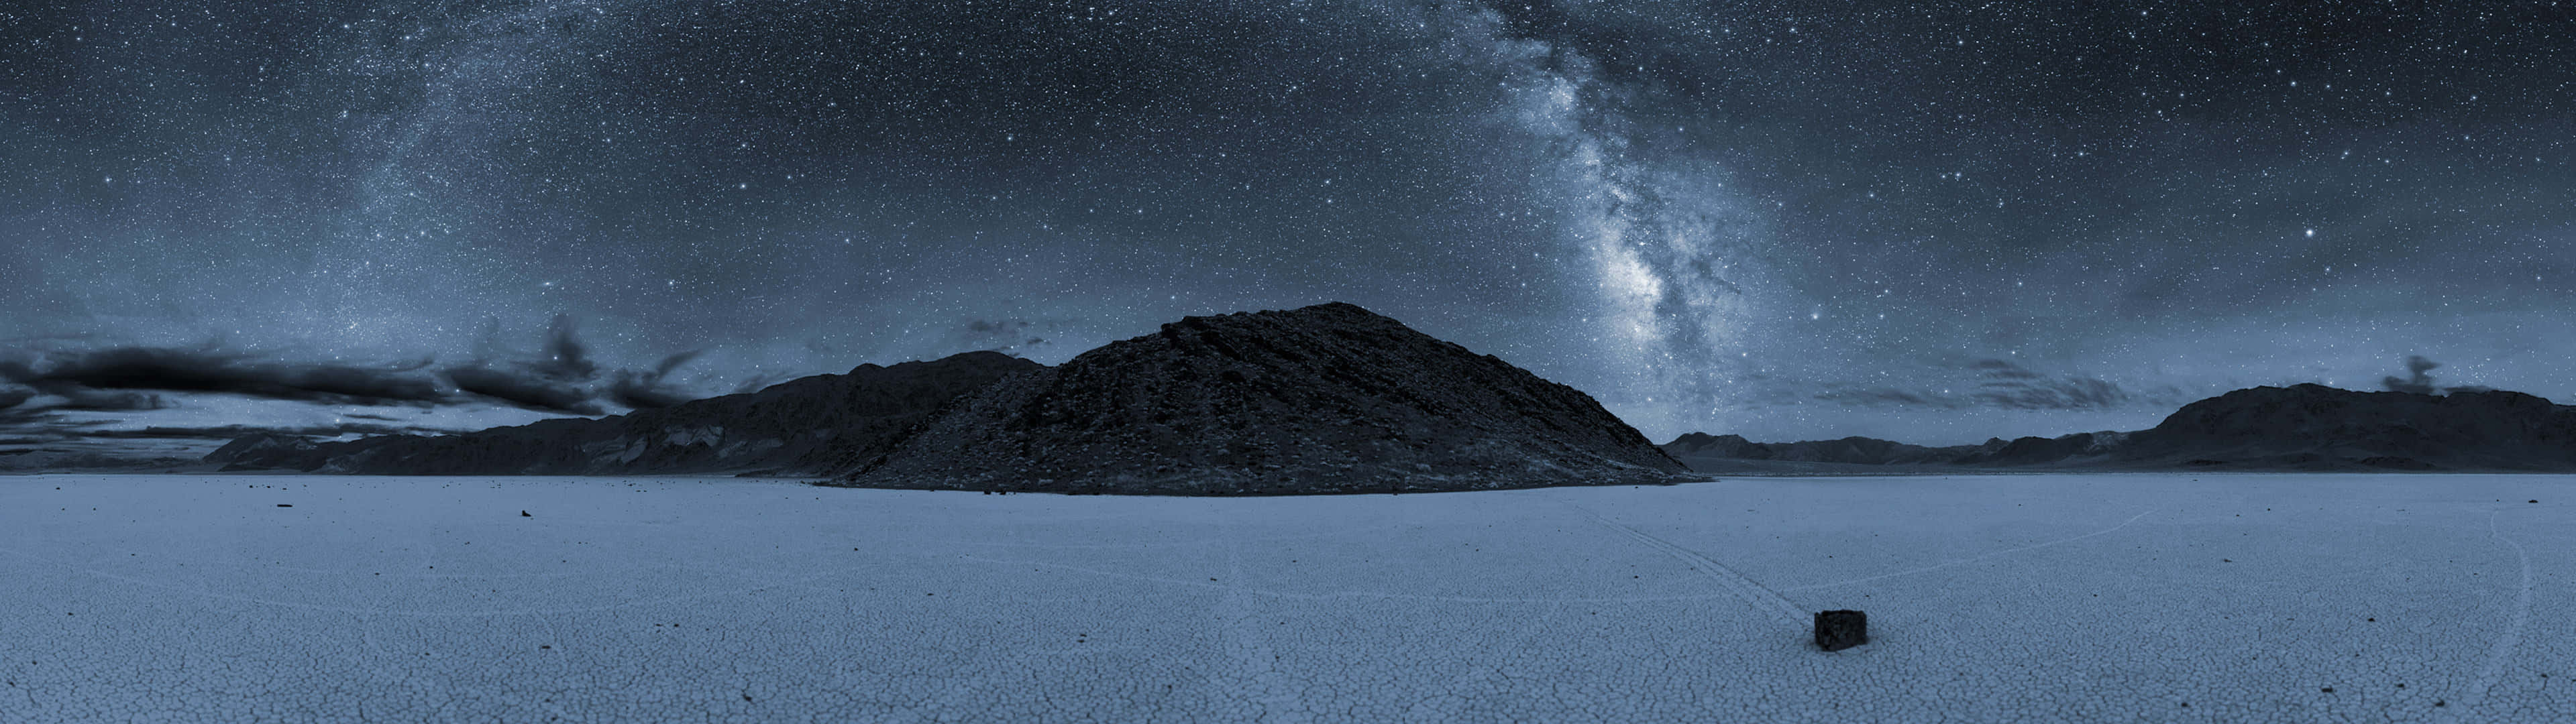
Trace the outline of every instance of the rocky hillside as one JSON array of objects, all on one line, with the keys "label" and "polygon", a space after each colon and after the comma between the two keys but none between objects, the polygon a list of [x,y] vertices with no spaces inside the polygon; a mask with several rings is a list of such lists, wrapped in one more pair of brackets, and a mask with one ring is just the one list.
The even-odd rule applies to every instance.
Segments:
[{"label": "rocky hillside", "polygon": [[1264,494],[1404,492],[1670,481],[1683,468],[1585,394],[1349,304],[1333,303],[1296,309],[1186,318],[1150,335],[1108,344],[1053,368],[1004,380],[962,401],[899,448],[859,466],[838,482],[867,487],[1166,494]]},{"label": "rocky hillside", "polygon": [[830,475],[886,454],[950,402],[1009,376],[1043,369],[1043,365],[993,352],[972,352],[930,362],[909,362],[886,367],[863,365],[846,374],[803,377],[753,392],[692,401],[670,407],[596,419],[569,418],[448,436],[386,436],[319,444],[303,438],[262,434],[237,439],[205,457],[229,470],[274,469],[371,474],[493,475],[498,474],[731,473],[750,472],[786,475]]},{"label": "rocky hillside", "polygon": [[2260,387],[2235,391],[2187,405],[2152,429],[2134,434],[2122,447],[2122,457],[2129,462],[2198,467],[2252,467],[2501,470],[2576,470],[2576,408],[2526,394],[2502,391],[2456,391],[2442,395],[2401,392],[2360,392],[2306,384],[2285,387]]}]

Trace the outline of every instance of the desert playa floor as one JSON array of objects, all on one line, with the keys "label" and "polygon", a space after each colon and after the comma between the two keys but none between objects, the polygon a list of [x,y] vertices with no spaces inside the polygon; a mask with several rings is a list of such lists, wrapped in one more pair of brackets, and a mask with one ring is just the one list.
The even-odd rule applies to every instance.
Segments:
[{"label": "desert playa floor", "polygon": [[[0,721],[1757,721],[2576,721],[2575,479],[2541,475],[2125,475],[1728,479],[1685,485],[1411,495],[1235,499],[973,494],[814,488],[784,481],[660,478],[436,478],[209,476],[0,476]],[[1829,655],[1811,647],[1808,616],[1827,607],[1867,610],[1873,642]]]}]

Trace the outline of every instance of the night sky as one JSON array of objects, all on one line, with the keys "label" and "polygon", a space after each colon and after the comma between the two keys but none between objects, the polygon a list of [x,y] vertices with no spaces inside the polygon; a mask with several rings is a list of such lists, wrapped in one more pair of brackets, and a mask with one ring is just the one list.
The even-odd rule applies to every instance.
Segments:
[{"label": "night sky", "polygon": [[[2484,385],[2576,402],[2576,6],[2544,2],[2205,3],[1229,2],[20,2],[0,7],[0,369],[20,429],[350,422],[462,428],[709,396],[794,376],[995,348],[1049,364],[1183,316],[1348,301],[1587,391],[1658,442],[1694,429],[1784,441],[1859,434],[1925,443],[2150,426],[2181,403],[2237,387],[2310,381],[2373,390],[2421,354],[2435,386]],[[230,371],[178,385],[82,372],[137,358]]]}]

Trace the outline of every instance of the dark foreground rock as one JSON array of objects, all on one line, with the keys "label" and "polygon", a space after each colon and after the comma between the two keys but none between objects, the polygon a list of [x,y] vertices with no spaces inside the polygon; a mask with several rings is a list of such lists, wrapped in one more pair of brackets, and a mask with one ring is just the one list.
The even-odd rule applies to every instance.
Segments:
[{"label": "dark foreground rock", "polygon": [[1333,303],[1296,309],[1189,318],[1163,326],[1159,333],[1112,343],[1040,372],[1009,378],[964,400],[898,448],[840,478],[836,484],[869,487],[1207,495],[1418,492],[1547,486],[1670,482],[1685,469],[1585,394],[1349,304]]},{"label": "dark foreground rock", "polygon": [[755,473],[813,476],[834,475],[887,453],[951,402],[1009,376],[1043,369],[1043,365],[993,352],[972,352],[929,362],[909,362],[886,367],[863,365],[846,374],[803,377],[753,392],[691,401],[671,407],[597,419],[569,418],[446,436],[387,436],[321,443],[289,436],[264,434],[241,437],[205,457],[229,470],[287,470],[365,474],[462,475],[554,474]]},{"label": "dark foreground rock", "polygon": [[1816,645],[1825,652],[1838,651],[1868,643],[1866,614],[1856,610],[1830,610],[1816,613],[1814,636]]}]

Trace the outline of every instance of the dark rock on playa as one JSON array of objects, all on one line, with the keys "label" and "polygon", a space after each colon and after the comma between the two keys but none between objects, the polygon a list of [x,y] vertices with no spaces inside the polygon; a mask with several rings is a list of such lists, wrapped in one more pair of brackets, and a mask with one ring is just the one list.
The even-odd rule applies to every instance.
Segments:
[{"label": "dark rock on playa", "polygon": [[1054,368],[1012,377],[959,402],[899,448],[841,478],[840,484],[867,487],[1208,495],[1420,492],[1570,485],[1672,482],[1683,468],[1586,394],[1349,304],[1332,303],[1297,309],[1186,318],[1149,335],[1105,345]]},{"label": "dark rock on playa", "polygon": [[1855,610],[1830,610],[1817,613],[1815,617],[1815,643],[1821,649],[1828,652],[1846,649],[1868,643],[1866,613]]}]

